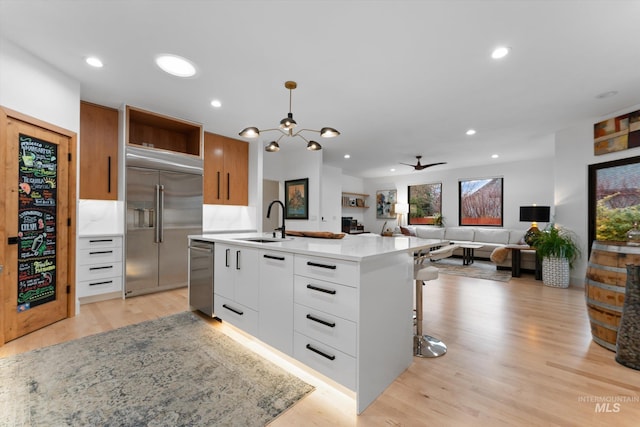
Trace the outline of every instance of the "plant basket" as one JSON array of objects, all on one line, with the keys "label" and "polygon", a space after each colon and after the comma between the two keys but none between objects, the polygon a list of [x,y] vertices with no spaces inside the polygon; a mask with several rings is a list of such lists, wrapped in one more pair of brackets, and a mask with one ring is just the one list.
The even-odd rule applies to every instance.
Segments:
[{"label": "plant basket", "polygon": [[560,288],[568,288],[570,281],[570,264],[568,259],[559,257],[544,257],[542,261],[542,276],[544,285]]}]

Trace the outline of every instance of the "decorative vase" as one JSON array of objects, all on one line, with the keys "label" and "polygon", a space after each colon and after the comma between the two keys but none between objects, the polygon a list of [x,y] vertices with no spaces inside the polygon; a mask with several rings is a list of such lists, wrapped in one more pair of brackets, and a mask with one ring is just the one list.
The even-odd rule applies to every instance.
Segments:
[{"label": "decorative vase", "polygon": [[627,276],[624,300],[621,319],[616,342],[616,355],[615,360],[623,365],[640,371],[640,265],[627,264]]},{"label": "decorative vase", "polygon": [[640,230],[638,227],[638,223],[634,222],[633,226],[627,233],[627,244],[633,246],[640,246]]},{"label": "decorative vase", "polygon": [[544,257],[542,261],[542,276],[544,285],[561,288],[568,288],[570,280],[570,267],[568,259],[559,257]]}]

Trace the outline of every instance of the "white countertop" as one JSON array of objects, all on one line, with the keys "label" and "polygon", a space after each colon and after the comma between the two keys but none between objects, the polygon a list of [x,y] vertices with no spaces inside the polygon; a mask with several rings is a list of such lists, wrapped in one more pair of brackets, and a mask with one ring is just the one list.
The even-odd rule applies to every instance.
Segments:
[{"label": "white countertop", "polygon": [[329,239],[289,236],[285,239],[267,243],[252,242],[238,239],[255,238],[261,238],[272,239],[272,233],[236,233],[232,234],[213,234],[189,235],[189,239],[201,240],[277,251],[335,258],[354,261],[361,261],[400,252],[411,252],[447,245],[448,241],[436,239],[424,239],[416,237],[401,236],[395,237],[385,237],[374,234],[345,235],[343,239]]}]

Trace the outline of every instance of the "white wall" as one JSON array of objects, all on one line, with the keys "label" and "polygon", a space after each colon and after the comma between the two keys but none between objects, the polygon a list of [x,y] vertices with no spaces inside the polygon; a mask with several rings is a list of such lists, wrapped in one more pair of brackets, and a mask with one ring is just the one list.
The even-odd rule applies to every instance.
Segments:
[{"label": "white wall", "polygon": [[[323,175],[322,156],[322,151],[312,151],[306,150],[306,145],[300,140],[292,140],[281,144],[281,150],[276,153],[264,153],[264,179],[268,179],[280,181],[284,189],[284,181],[305,178],[309,178],[309,220],[286,220],[285,225],[288,230],[311,231],[322,230],[321,218],[322,188],[321,183]],[[284,194],[281,194],[280,200],[284,202]]]},{"label": "white wall", "polygon": [[640,155],[640,148],[636,148],[598,156],[594,156],[593,137],[593,125],[600,121],[640,109],[640,104],[612,113],[604,117],[595,117],[590,120],[586,120],[556,134],[554,163],[556,174],[554,199],[556,206],[556,223],[576,233],[582,252],[582,256],[575,264],[571,272],[572,284],[583,286],[589,257],[588,244],[588,165],[594,164],[636,156]]},{"label": "white wall", "polygon": [[[365,214],[365,227],[374,232],[379,232],[385,220],[376,218],[375,203],[375,195],[378,190],[396,189],[399,202],[404,203],[408,201],[408,186],[413,185],[433,183],[442,183],[442,209],[446,226],[458,226],[458,184],[460,179],[477,179],[495,177],[503,177],[503,228],[528,229],[531,224],[519,222],[519,207],[533,204],[553,206],[554,184],[554,163],[553,158],[537,158],[530,161],[492,164],[470,168],[443,170],[436,167],[432,169],[401,176],[364,180],[364,192],[369,194],[372,206]],[[387,227],[396,225],[396,220],[388,220]],[[538,224],[541,228],[547,224]]]},{"label": "white wall", "polygon": [[79,129],[80,83],[5,39],[0,39],[0,89],[0,105],[77,133]]}]

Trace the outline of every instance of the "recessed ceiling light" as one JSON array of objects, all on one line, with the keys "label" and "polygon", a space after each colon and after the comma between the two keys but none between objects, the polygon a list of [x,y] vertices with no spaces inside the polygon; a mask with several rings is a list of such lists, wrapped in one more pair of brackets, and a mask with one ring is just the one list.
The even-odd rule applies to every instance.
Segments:
[{"label": "recessed ceiling light", "polygon": [[596,98],[601,99],[612,97],[618,94],[618,91],[612,90],[613,91],[609,91],[601,93],[597,95],[596,94]]},{"label": "recessed ceiling light", "polygon": [[222,104],[221,103],[219,100],[215,99],[211,101],[211,105],[216,108],[220,108]]},{"label": "recessed ceiling light", "polygon": [[98,58],[94,56],[90,56],[85,59],[85,62],[89,65],[93,67],[99,68],[103,67],[103,62]]},{"label": "recessed ceiling light", "polygon": [[156,57],[156,64],[164,71],[172,75],[179,77],[193,77],[196,73],[196,67],[188,60],[177,55],[163,54]]},{"label": "recessed ceiling light", "polygon": [[472,129],[469,129],[466,131],[466,135],[472,135],[476,134],[476,130]]},{"label": "recessed ceiling light", "polygon": [[344,157],[345,159],[349,159],[351,157],[350,154],[345,154]]},{"label": "recessed ceiling light", "polygon": [[494,49],[491,55],[492,59],[499,59],[504,57],[508,55],[510,51],[510,48],[502,46]]},{"label": "recessed ceiling light", "polygon": [[494,159],[499,158],[499,155],[497,154],[492,154],[491,157],[492,158]]},{"label": "recessed ceiling light", "polygon": [[394,172],[397,170],[395,168],[391,168],[390,171],[390,172]]}]

